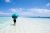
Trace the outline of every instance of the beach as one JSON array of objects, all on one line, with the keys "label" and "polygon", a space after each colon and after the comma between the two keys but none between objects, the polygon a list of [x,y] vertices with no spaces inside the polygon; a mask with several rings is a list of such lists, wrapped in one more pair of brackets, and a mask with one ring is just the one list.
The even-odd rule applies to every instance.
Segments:
[{"label": "beach", "polygon": [[[13,24],[14,24],[13,21],[14,20],[10,17],[0,17],[0,33],[50,33],[50,19],[48,18],[30,18],[18,17],[19,18],[15,20],[17,20],[15,27]],[[1,24],[1,22],[2,22],[2,23]]]}]

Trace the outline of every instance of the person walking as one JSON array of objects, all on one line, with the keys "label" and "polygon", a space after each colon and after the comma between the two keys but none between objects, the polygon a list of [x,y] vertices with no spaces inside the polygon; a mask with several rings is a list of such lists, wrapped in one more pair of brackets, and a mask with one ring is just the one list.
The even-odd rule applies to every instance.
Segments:
[{"label": "person walking", "polygon": [[14,24],[15,25],[16,24],[16,20],[18,17],[18,15],[14,14],[12,16]]}]

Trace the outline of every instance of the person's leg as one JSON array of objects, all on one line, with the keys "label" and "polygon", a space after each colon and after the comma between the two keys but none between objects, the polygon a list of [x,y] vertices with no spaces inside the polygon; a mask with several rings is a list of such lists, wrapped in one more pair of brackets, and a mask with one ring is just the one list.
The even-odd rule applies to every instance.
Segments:
[{"label": "person's leg", "polygon": [[14,26],[16,23],[16,19],[14,19]]}]

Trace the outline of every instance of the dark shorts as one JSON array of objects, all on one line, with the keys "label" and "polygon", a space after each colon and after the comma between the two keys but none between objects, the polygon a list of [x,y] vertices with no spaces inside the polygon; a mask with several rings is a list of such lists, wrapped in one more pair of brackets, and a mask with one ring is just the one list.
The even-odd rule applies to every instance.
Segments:
[{"label": "dark shorts", "polygon": [[16,23],[16,20],[14,18],[14,23]]}]

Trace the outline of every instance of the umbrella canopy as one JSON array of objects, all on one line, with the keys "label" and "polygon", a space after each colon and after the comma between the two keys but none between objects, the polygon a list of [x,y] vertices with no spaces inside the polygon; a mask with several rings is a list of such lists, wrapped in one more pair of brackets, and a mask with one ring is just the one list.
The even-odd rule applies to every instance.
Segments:
[{"label": "umbrella canopy", "polygon": [[18,16],[18,14],[14,14],[13,13],[12,18],[16,19]]}]

